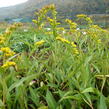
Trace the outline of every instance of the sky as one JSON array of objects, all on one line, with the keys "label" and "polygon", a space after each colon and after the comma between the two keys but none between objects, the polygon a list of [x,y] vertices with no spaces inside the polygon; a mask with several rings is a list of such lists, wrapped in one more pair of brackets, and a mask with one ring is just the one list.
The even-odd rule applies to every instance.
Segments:
[{"label": "sky", "polygon": [[11,6],[22,3],[27,1],[29,0],[0,0],[0,7],[6,7]]}]

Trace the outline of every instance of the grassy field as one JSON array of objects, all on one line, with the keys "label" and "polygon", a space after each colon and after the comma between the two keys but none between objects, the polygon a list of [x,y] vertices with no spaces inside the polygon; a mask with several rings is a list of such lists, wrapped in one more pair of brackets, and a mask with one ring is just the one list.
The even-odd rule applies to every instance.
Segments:
[{"label": "grassy field", "polygon": [[[33,22],[36,25],[27,27],[20,23],[15,23],[6,27],[6,29],[1,29],[0,40],[0,109],[109,109],[109,31],[105,30],[98,26],[93,24],[93,21],[86,15],[81,14],[77,15],[77,19],[75,22],[66,18],[65,22],[67,26],[68,25],[70,29],[63,28],[56,18],[57,14],[54,5],[50,5],[41,9],[37,14],[38,16],[36,20],[34,18]],[[51,12],[52,18],[48,17],[46,13]]]}]

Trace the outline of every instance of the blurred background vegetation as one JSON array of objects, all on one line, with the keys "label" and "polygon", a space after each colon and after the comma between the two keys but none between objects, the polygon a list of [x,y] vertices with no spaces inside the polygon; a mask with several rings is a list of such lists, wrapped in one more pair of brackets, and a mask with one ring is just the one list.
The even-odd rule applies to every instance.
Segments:
[{"label": "blurred background vegetation", "polygon": [[109,25],[109,0],[28,0],[28,2],[18,5],[9,7],[1,8],[0,9],[0,21],[6,21],[11,23],[12,22],[31,22],[32,19],[35,18],[34,12],[39,10],[39,9],[45,5],[53,3],[56,4],[57,9],[58,13],[58,19],[60,19],[60,21],[67,18],[74,19],[76,14],[82,14],[80,13],[86,14],[90,16],[94,19],[95,23],[99,24],[103,27],[108,27]]}]

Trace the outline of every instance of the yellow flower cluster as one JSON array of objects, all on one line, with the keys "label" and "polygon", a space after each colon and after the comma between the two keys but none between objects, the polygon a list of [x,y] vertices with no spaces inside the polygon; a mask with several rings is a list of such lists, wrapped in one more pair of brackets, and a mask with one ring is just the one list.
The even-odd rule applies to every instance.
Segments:
[{"label": "yellow flower cluster", "polygon": [[31,21],[36,24],[38,23],[38,21],[34,19]]},{"label": "yellow flower cluster", "polygon": [[6,30],[4,34],[5,35],[10,35],[12,32],[14,30],[18,27],[22,26],[24,24],[20,23],[14,23],[14,24],[9,26]]},{"label": "yellow flower cluster", "polygon": [[55,40],[58,40],[64,43],[70,44],[73,48],[73,52],[76,56],[77,54],[78,56],[79,52],[77,48],[77,45],[73,42],[71,42],[67,40],[66,39],[59,36],[55,38],[57,39]]},{"label": "yellow flower cluster", "polygon": [[[55,10],[55,5],[53,4],[49,5],[48,5],[44,7],[37,12],[35,14],[41,19],[39,20],[44,19],[42,18],[46,16],[44,15],[46,15],[48,11],[53,10]],[[36,21],[35,22],[36,24]]]},{"label": "yellow flower cluster", "polygon": [[5,40],[5,37],[2,35],[0,35],[0,44],[3,44]]},{"label": "yellow flower cluster", "polygon": [[97,38],[98,36],[97,32],[90,30],[87,31],[87,32],[89,36],[93,39]]},{"label": "yellow flower cluster", "polygon": [[9,36],[7,35],[11,35],[12,31],[8,28],[7,28],[4,34],[4,35]]},{"label": "yellow flower cluster", "polygon": [[49,10],[54,10],[55,9],[55,5],[53,4],[49,5],[48,5],[44,7],[38,12],[42,13],[46,12],[45,13]]},{"label": "yellow flower cluster", "polygon": [[63,27],[58,27],[57,30],[60,31],[65,31],[65,28]]},{"label": "yellow flower cluster", "polygon": [[51,23],[53,23],[54,20],[49,17],[47,17],[47,20]]},{"label": "yellow flower cluster", "polygon": [[77,47],[77,45],[73,42],[71,42],[72,47]]},{"label": "yellow flower cluster", "polygon": [[10,51],[12,50],[8,47],[2,47],[0,50],[1,51],[3,52],[6,57],[12,56],[16,53],[12,51]]},{"label": "yellow flower cluster", "polygon": [[97,25],[91,25],[90,28],[101,30],[102,28]]},{"label": "yellow flower cluster", "polygon": [[9,68],[11,66],[16,66],[16,63],[12,61],[10,61],[6,62],[6,63],[2,65],[2,68]]},{"label": "yellow flower cluster", "polygon": [[[7,43],[9,40],[11,38],[9,36],[13,32],[13,30],[17,29],[17,27],[22,26],[22,23],[14,23],[14,24],[9,26],[4,33],[0,35],[0,44],[4,44],[0,49],[0,51],[3,54],[3,57],[2,58],[3,58],[3,62],[6,62],[5,64],[2,65],[2,68],[7,68],[11,66],[15,66],[16,65],[16,63],[12,61],[8,61],[6,62],[6,60],[9,57],[13,56],[16,53],[12,51],[9,47],[3,47],[3,46],[7,46],[8,43]],[[7,41],[6,43],[3,42]],[[8,41],[7,40],[8,40]]]},{"label": "yellow flower cluster", "polygon": [[70,26],[71,29],[76,29],[77,28],[77,24],[71,20],[70,19],[66,19],[65,22],[67,22]]},{"label": "yellow flower cluster", "polygon": [[54,19],[49,18],[51,17],[47,17],[47,19],[51,26],[52,25],[55,25],[56,26],[61,24]]},{"label": "yellow flower cluster", "polygon": [[36,42],[35,45],[38,46],[42,45],[46,42],[43,40]]},{"label": "yellow flower cluster", "polygon": [[90,27],[87,31],[90,37],[95,43],[100,44],[102,43],[101,39],[102,35],[100,35],[104,33],[104,32],[102,28],[97,25],[90,25]]},{"label": "yellow flower cluster", "polygon": [[39,10],[39,12],[35,14],[38,15],[44,15],[50,10],[54,10],[55,9],[55,5],[53,4],[49,5],[48,5]]},{"label": "yellow flower cluster", "polygon": [[78,14],[77,17],[80,18],[86,18],[88,16],[84,14]]},{"label": "yellow flower cluster", "polygon": [[70,41],[66,40],[66,39],[59,36],[55,38],[57,39],[55,40],[58,40],[62,42],[70,44]]},{"label": "yellow flower cluster", "polygon": [[77,48],[73,48],[73,52],[76,56],[77,54],[78,56],[79,52]]},{"label": "yellow flower cluster", "polygon": [[15,23],[13,24],[17,27],[23,26],[23,23],[19,22],[20,23]]},{"label": "yellow flower cluster", "polygon": [[91,19],[91,18],[84,14],[78,14],[77,17],[78,19],[82,19],[86,21],[87,21],[88,24],[92,24],[93,22]]},{"label": "yellow flower cluster", "polygon": [[52,35],[54,33],[51,31],[49,31],[44,33],[47,35]]},{"label": "yellow flower cluster", "polygon": [[50,10],[55,10],[55,5],[53,4],[49,5],[48,5],[44,7],[41,9],[40,10],[38,14],[45,14]]},{"label": "yellow flower cluster", "polygon": [[70,24],[73,22],[69,19],[67,19],[64,21]]},{"label": "yellow flower cluster", "polygon": [[[45,24],[43,21],[43,19],[44,21],[47,13],[47,12],[52,11],[56,10],[55,9],[55,5],[53,4],[49,5],[48,5],[44,7],[34,14],[38,15],[37,16],[37,20],[33,19],[32,22],[36,24],[37,24],[38,30],[42,30],[42,26],[43,28]],[[50,22],[52,25],[51,20],[53,19],[50,19]],[[53,21],[54,23],[54,20]]]},{"label": "yellow flower cluster", "polygon": [[44,9],[51,9],[51,10],[55,9],[55,5],[54,4],[51,4],[46,6],[45,5]]},{"label": "yellow flower cluster", "polygon": [[73,54],[78,55],[79,53],[78,48],[77,50],[77,45],[73,42],[71,42],[71,44],[73,48]]}]

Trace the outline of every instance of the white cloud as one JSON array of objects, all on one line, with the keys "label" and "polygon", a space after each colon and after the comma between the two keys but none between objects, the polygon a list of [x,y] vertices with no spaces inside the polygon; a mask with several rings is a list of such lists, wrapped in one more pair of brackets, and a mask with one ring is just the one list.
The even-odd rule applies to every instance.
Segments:
[{"label": "white cloud", "polygon": [[21,3],[28,1],[29,0],[0,0],[0,7],[6,7],[15,5]]}]

